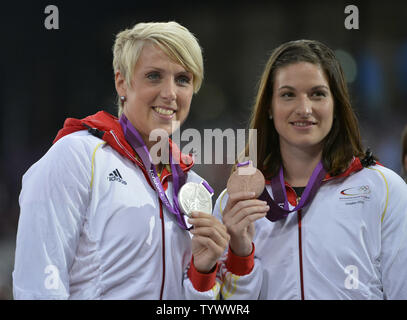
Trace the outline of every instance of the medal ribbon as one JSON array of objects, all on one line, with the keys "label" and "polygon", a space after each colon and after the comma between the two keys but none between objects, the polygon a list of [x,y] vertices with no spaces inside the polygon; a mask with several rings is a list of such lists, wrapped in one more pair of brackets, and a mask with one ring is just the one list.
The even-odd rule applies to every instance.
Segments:
[{"label": "medal ribbon", "polygon": [[150,180],[163,204],[166,206],[169,211],[175,215],[178,225],[183,229],[188,230],[184,217],[179,207],[178,198],[177,196],[180,188],[186,181],[186,175],[181,168],[179,164],[174,164],[171,152],[170,151],[169,158],[173,179],[173,204],[172,206],[166,195],[163,187],[158,176],[150,154],[140,134],[123,113],[119,120],[119,121],[124,133],[125,138],[134,149],[141,159],[147,171]]},{"label": "medal ribbon", "polygon": [[271,186],[274,198],[271,197],[266,188],[260,196],[259,199],[267,202],[270,207],[270,209],[266,216],[266,218],[273,222],[287,217],[289,213],[300,210],[311,202],[322,183],[323,180],[326,174],[326,171],[323,167],[322,162],[319,162],[314,170],[308,183],[298,204],[294,209],[290,210],[288,202],[283,173],[283,167],[280,168],[279,175],[272,178],[271,181]]}]

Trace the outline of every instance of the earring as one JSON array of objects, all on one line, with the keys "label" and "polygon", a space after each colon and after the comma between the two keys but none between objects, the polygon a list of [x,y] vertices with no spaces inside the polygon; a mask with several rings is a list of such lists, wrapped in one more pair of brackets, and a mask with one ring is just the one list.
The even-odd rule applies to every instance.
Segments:
[{"label": "earring", "polygon": [[269,119],[272,120],[273,118],[273,117],[270,113],[269,115]]},{"label": "earring", "polygon": [[124,96],[120,96],[120,100],[123,105],[126,100],[126,97]]}]

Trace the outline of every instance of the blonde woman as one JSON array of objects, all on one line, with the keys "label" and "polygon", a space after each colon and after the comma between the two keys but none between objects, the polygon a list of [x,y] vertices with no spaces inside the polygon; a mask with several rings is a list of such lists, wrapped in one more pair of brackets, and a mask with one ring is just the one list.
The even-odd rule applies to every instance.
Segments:
[{"label": "blonde woman", "polygon": [[216,204],[214,214],[224,222],[231,236],[226,265],[223,271],[225,281],[221,292],[224,298],[269,299],[407,299],[407,187],[403,180],[391,170],[377,163],[371,153],[363,151],[357,119],[351,106],[346,84],[341,67],[332,50],[318,41],[300,40],[285,43],[275,49],[269,58],[262,76],[250,124],[250,129],[257,129],[257,166],[266,178],[266,188],[258,200],[248,193],[221,194]]},{"label": "blonde woman", "polygon": [[[208,213],[194,212],[188,221],[180,211],[177,193],[185,182],[205,183],[191,168],[193,164],[189,156],[180,154],[176,145],[169,140],[170,154],[174,155],[169,162],[153,162],[149,151],[156,141],[150,141],[150,132],[159,129],[169,135],[175,130],[174,123],[182,123],[188,115],[193,94],[198,92],[203,78],[203,61],[200,47],[194,36],[184,27],[175,22],[163,23],[140,23],[118,34],[114,46],[113,66],[119,107],[118,118],[102,111],[81,120],[68,117],[49,151],[25,173],[20,198],[21,210],[18,231],[13,281],[14,297],[20,299],[210,299],[218,297],[219,286],[215,279],[219,258],[227,245],[229,237],[223,224]],[[189,232],[190,225],[195,227]]]}]

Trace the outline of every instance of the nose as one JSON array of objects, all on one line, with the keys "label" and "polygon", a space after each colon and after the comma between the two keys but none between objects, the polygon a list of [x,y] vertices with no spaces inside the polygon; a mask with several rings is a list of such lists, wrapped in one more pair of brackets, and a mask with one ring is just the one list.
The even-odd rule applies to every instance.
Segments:
[{"label": "nose", "polygon": [[304,117],[307,117],[311,115],[312,113],[312,102],[309,98],[308,96],[303,96],[299,101],[297,107],[295,111],[297,115]]},{"label": "nose", "polygon": [[166,101],[171,102],[175,100],[176,100],[177,96],[176,91],[176,85],[173,79],[167,79],[167,81],[163,82],[160,94],[162,98]]}]

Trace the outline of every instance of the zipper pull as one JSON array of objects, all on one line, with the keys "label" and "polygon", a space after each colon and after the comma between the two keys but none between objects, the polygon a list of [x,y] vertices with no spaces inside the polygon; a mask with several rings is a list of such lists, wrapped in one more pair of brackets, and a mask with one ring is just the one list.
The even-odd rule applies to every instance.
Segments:
[{"label": "zipper pull", "polygon": [[84,123],[82,124],[87,128],[89,133],[90,133],[94,136],[98,137],[98,138],[102,139],[105,132],[100,130],[96,128],[93,128]]}]

